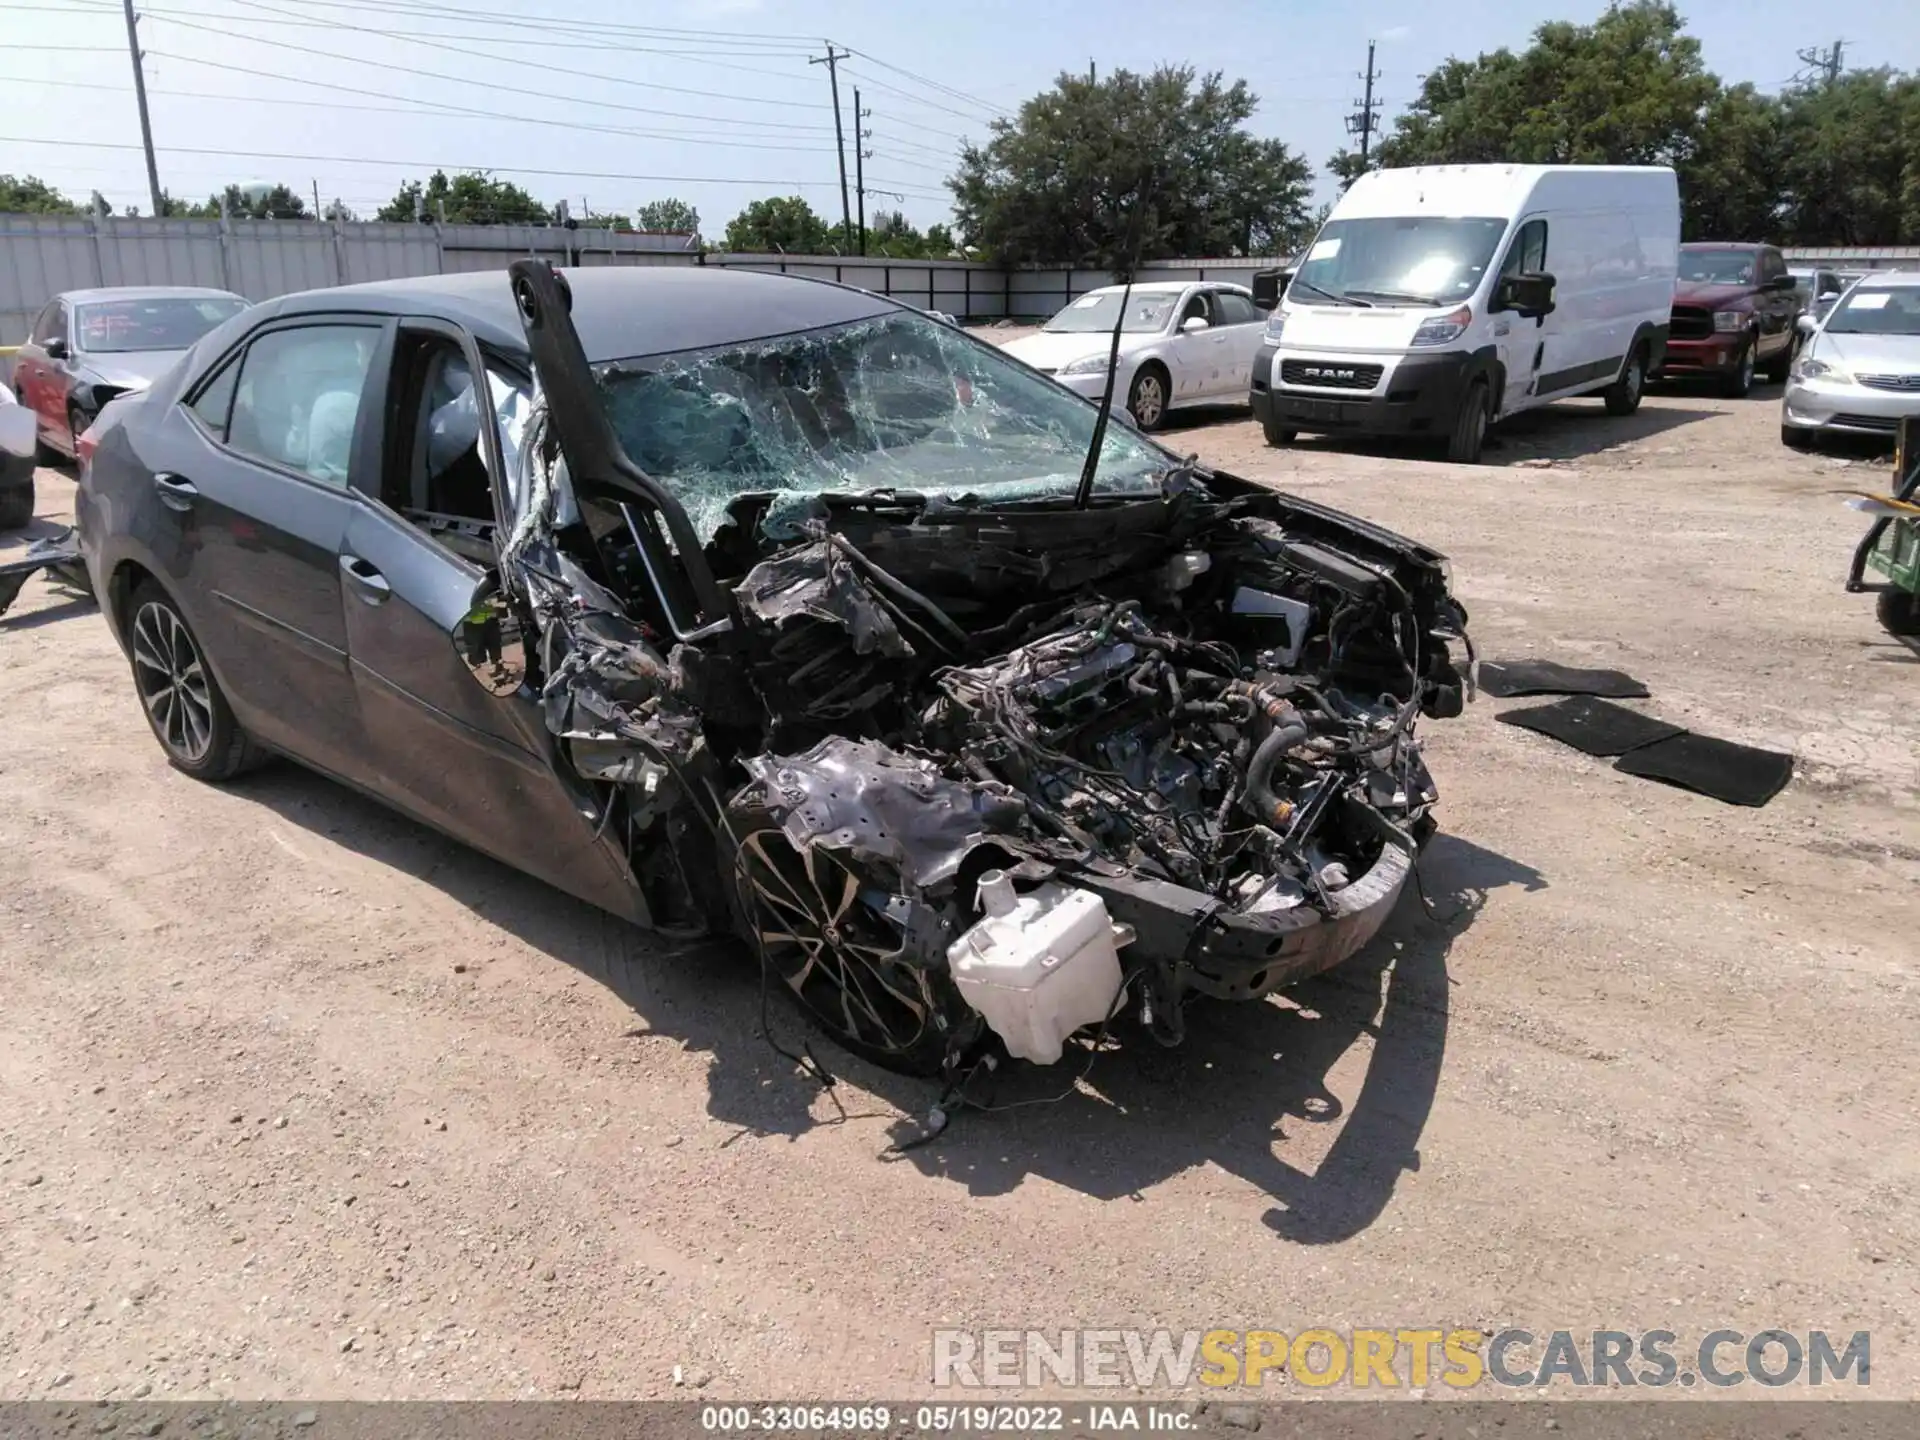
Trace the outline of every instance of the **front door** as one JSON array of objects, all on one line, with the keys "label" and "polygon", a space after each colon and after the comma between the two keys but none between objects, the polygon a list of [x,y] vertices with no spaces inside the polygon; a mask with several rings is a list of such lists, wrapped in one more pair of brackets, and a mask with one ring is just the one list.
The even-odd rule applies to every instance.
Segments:
[{"label": "front door", "polygon": [[[1510,310],[1497,315],[1491,328],[1505,373],[1505,384],[1499,411],[1506,415],[1527,407],[1536,391],[1538,379],[1547,364],[1547,317],[1525,317]],[[1548,225],[1544,217],[1525,220],[1515,233],[1500,266],[1499,277],[1544,273],[1548,267]]]},{"label": "front door", "polygon": [[[1213,329],[1213,310],[1206,291],[1196,290],[1189,293],[1181,304],[1175,318],[1172,336],[1168,343],[1172,375],[1172,399],[1185,401],[1208,394],[1218,367],[1219,340]],[[1181,328],[1194,318],[1207,322],[1206,327],[1190,332]]]},{"label": "front door", "polygon": [[170,414],[152,462],[151,548],[203,642],[239,719],[257,739],[343,777],[362,781],[361,730],[348,671],[338,554],[357,500],[348,487],[357,469],[371,463],[359,441],[366,434],[363,395],[385,329],[371,321],[306,317],[256,333],[244,349],[199,383]]},{"label": "front door", "polygon": [[[478,349],[435,322],[403,322],[394,347],[381,470],[347,526],[338,557],[352,678],[367,735],[367,755],[382,792],[423,820],[586,901],[631,918],[644,919],[618,834],[600,824],[602,797],[557,762],[535,692],[522,681],[517,649],[509,642],[496,664],[475,649],[468,620],[493,587],[491,471],[502,462],[493,403],[476,404],[473,369]],[[480,359],[495,394],[527,387],[524,379]]]}]

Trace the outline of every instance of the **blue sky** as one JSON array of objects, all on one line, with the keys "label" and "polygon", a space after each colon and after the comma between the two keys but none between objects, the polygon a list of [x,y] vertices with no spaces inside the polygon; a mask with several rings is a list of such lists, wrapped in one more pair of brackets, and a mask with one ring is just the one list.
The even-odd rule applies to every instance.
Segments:
[{"label": "blue sky", "polygon": [[[840,69],[848,129],[855,85],[867,110],[869,211],[899,206],[919,225],[946,218],[944,180],[956,147],[1066,70],[1144,68],[1172,60],[1246,79],[1263,100],[1254,128],[1286,140],[1318,167],[1342,141],[1371,37],[1387,120],[1416,92],[1421,74],[1447,57],[1520,44],[1543,19],[1592,20],[1604,5],[1533,0],[1376,0],[1370,5],[1322,5],[1290,0],[959,0],[939,6],[905,0],[678,0],[672,5],[576,0],[152,0],[141,26],[162,184],[175,195],[202,198],[226,181],[278,180],[369,214],[405,180],[439,167],[489,166],[542,198],[630,213],[645,200],[674,194],[695,204],[711,236],[749,199],[798,192],[831,219],[840,208],[826,67],[806,63],[828,38],[856,52]],[[0,0],[0,172],[36,173],[80,200],[97,187],[117,206],[148,201],[119,0]],[[1824,30],[1803,0],[1698,0],[1681,8],[1716,74],[1776,88],[1800,67],[1794,51],[1847,38],[1849,62],[1920,70],[1920,4],[1889,5]]]}]

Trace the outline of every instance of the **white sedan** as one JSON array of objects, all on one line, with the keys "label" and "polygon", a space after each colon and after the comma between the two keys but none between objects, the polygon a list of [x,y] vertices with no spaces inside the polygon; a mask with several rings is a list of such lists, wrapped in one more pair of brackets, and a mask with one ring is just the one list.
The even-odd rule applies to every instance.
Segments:
[{"label": "white sedan", "polygon": [[[1169,411],[1185,406],[1247,400],[1251,371],[1266,320],[1245,288],[1220,283],[1152,282],[1132,286],[1120,342],[1114,400],[1128,409],[1140,430],[1160,429]],[[1105,388],[1112,335],[1124,288],[1110,285],[1090,292],[1067,305],[1036,334],[1006,344],[1007,352],[1080,394],[1097,401]]]}]

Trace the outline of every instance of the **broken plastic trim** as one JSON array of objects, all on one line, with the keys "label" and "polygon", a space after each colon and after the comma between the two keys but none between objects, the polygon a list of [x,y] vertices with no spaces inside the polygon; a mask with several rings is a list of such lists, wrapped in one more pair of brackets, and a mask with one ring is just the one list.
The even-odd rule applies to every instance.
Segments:
[{"label": "broken plastic trim", "polygon": [[[732,610],[715,579],[687,513],[673,494],[639,468],[626,453],[599,399],[590,364],[570,316],[571,290],[549,262],[535,258],[515,261],[508,269],[533,363],[547,401],[549,419],[567,464],[576,497],[597,494],[620,505],[664,605],[669,597],[661,583],[678,566],[691,582],[698,611],[690,622],[667,612],[681,638],[722,633],[731,626]],[[640,522],[630,508],[637,500],[665,522],[674,553],[669,553],[650,516]]]}]

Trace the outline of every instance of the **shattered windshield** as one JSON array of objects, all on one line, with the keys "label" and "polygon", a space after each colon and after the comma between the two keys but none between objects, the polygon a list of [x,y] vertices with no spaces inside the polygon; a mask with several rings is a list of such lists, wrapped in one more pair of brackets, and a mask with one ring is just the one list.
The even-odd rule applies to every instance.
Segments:
[{"label": "shattered windshield", "polygon": [[[1097,408],[950,326],[904,311],[854,323],[742,345],[617,362],[600,375],[607,412],[630,457],[677,494],[702,540],[713,537],[734,497],[754,491],[798,496],[891,489],[952,498],[1027,499],[1073,491],[1091,439]],[[1154,493],[1172,458],[1118,421],[1118,410],[1104,441],[1095,493]]]}]

